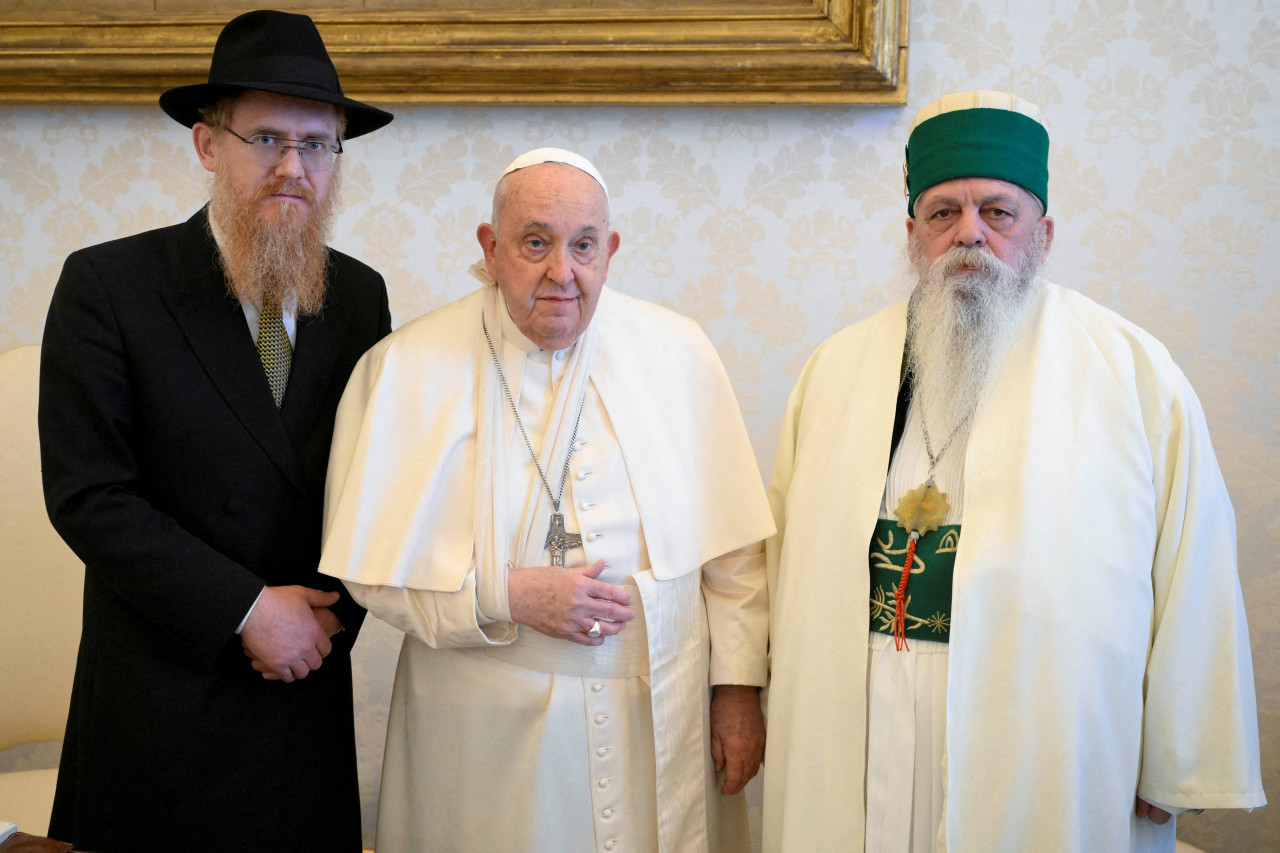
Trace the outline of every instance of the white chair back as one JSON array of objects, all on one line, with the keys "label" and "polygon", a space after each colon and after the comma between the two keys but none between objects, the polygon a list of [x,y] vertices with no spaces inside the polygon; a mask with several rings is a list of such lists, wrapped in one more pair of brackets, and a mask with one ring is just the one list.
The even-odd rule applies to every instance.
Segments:
[{"label": "white chair back", "polygon": [[0,703],[0,750],[24,743],[60,741],[64,735],[80,632],[84,567],[53,529],[44,509],[37,428],[37,407],[39,346],[25,346],[0,354],[0,600],[3,604],[0,627]]}]

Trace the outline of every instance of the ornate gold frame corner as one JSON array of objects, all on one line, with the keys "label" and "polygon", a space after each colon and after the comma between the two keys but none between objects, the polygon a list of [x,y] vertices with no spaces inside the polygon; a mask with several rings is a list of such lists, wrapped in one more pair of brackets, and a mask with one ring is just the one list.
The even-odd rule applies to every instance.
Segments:
[{"label": "ornate gold frame corner", "polygon": [[[329,8],[311,9],[350,96],[378,103],[535,103],[618,104],[906,103],[909,0],[601,0],[586,10],[531,0],[444,0],[381,0],[398,11],[351,11]],[[153,102],[163,89],[206,80],[213,43],[231,13],[197,16],[121,15],[68,10],[74,0],[51,12],[0,10],[0,103],[101,102]]]}]

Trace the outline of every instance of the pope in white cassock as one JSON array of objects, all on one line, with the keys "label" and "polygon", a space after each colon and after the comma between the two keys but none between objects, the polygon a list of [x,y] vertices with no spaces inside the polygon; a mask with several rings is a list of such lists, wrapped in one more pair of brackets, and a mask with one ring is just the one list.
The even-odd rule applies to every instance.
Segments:
[{"label": "pope in white cassock", "polygon": [[1047,208],[1049,139],[1035,106],[1005,93],[971,92],[945,97],[920,111],[907,144],[908,246],[919,279],[910,299],[836,334],[810,358],[789,401],[769,492],[779,532],[767,545],[771,614],[771,660],[763,833],[766,853],[825,851],[1077,852],[1173,851],[1176,814],[1186,809],[1262,807],[1256,707],[1246,623],[1237,572],[1233,513],[1197,397],[1161,343],[1107,309],[1036,276],[1055,233]]},{"label": "pope in white cassock", "polygon": [[472,269],[484,284],[473,294],[407,324],[371,350],[356,367],[339,408],[328,476],[322,572],[338,576],[369,611],[405,632],[390,711],[377,832],[378,853],[517,851],[709,851],[746,849],[742,788],[759,767],[765,741],[758,691],[766,678],[767,604],[762,540],[774,531],[767,501],[731,386],[709,341],[691,320],[603,287],[620,235],[609,230],[606,182],[588,160],[561,149],[537,149],[511,163],[495,190],[492,222],[477,230],[485,261]]}]

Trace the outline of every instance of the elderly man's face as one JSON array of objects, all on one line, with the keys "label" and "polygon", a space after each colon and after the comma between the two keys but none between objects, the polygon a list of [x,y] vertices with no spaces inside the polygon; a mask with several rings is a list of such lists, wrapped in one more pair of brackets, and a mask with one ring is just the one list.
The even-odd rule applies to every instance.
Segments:
[{"label": "elderly man's face", "polygon": [[574,343],[590,322],[607,276],[609,261],[620,245],[619,234],[608,230],[607,204],[602,188],[593,178],[576,168],[560,163],[544,163],[511,173],[504,178],[503,197],[495,224],[482,224],[477,231],[489,274],[497,281],[511,317],[521,332],[538,346],[556,351]]},{"label": "elderly man's face", "polygon": [[[240,198],[253,199],[254,210],[263,221],[275,223],[286,219],[310,216],[329,194],[334,169],[318,171],[303,168],[297,149],[288,149],[278,164],[271,166],[260,165],[251,155],[250,146],[228,132],[218,133],[206,124],[198,123],[194,130],[195,145],[203,166],[210,171],[228,170],[231,184]],[[336,108],[324,103],[249,89],[236,100],[227,127],[246,140],[261,133],[291,139],[316,139],[336,144],[338,124]]]},{"label": "elderly man's face", "polygon": [[1038,230],[1047,229],[1046,252],[1053,235],[1053,219],[1041,215],[1038,200],[1023,188],[1002,180],[983,178],[959,178],[932,186],[918,197],[915,204],[915,218],[906,220],[908,235],[915,235],[928,260],[932,262],[953,247],[977,248],[986,250],[1009,266],[1016,268],[1023,253]]}]

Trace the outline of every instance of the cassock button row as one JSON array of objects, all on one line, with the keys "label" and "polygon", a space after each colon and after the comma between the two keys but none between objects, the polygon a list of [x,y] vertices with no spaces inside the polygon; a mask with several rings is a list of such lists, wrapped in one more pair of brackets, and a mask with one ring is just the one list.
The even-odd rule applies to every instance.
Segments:
[{"label": "cassock button row", "polygon": [[608,715],[602,714],[598,714],[594,719],[595,724],[600,725],[604,724],[609,718]]},{"label": "cassock button row", "polygon": [[612,808],[606,808],[601,812],[601,816],[606,819],[611,818],[615,814],[615,810]]},{"label": "cassock button row", "polygon": [[584,480],[590,475],[591,471],[586,469],[578,471],[575,476],[580,481]]},{"label": "cassock button row", "polygon": [[604,757],[610,751],[610,747],[598,747],[596,751],[597,757]]},{"label": "cassock button row", "polygon": [[605,687],[604,683],[598,682],[593,682],[590,689],[594,692],[601,692]]},{"label": "cassock button row", "polygon": [[616,848],[617,844],[616,840],[611,839],[604,844],[604,849],[610,851]]},{"label": "cassock button row", "polygon": [[576,440],[572,446],[572,450],[576,452],[582,448],[588,442],[585,440]]},{"label": "cassock button row", "polygon": [[602,789],[607,789],[613,780],[611,778],[603,777],[598,780],[598,787]]},{"label": "cassock button row", "polygon": [[592,509],[596,504],[595,502],[585,501],[581,501],[579,504],[579,508],[584,511]]},{"label": "cassock button row", "polygon": [[597,541],[599,539],[603,538],[606,534],[599,532],[592,532],[587,534],[587,540],[591,542]]}]

